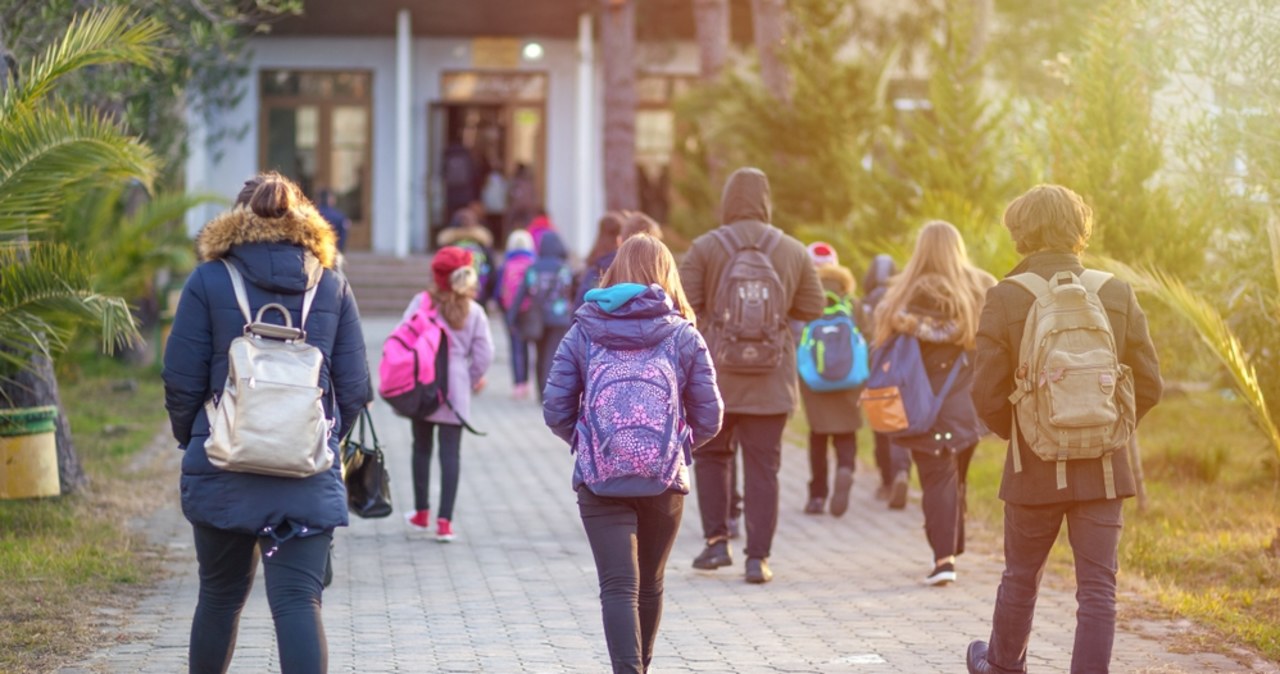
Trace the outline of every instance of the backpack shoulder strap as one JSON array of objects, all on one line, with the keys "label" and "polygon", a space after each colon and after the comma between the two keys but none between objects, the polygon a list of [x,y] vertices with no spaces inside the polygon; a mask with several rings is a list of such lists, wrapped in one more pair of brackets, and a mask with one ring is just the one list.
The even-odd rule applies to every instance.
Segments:
[{"label": "backpack shoulder strap", "polygon": [[247,296],[244,280],[237,268],[228,260],[223,257],[222,262],[228,271],[237,303],[244,318],[246,326],[253,323],[250,307]]},{"label": "backpack shoulder strap", "polygon": [[1086,269],[1080,276],[1081,284],[1091,293],[1096,295],[1107,281],[1113,278],[1113,274],[1104,271],[1091,269]]},{"label": "backpack shoulder strap", "polygon": [[757,242],[756,245],[765,255],[771,257],[774,251],[780,243],[782,238],[782,231],[776,227],[768,225],[766,230]]},{"label": "backpack shoulder strap", "polygon": [[318,288],[323,277],[321,271],[321,278],[316,281],[304,294],[299,328],[305,332],[305,327],[313,302],[318,290]]},{"label": "backpack shoulder strap", "polygon": [[712,236],[722,245],[731,258],[743,244],[736,231],[729,227],[722,225],[711,231]]},{"label": "backpack shoulder strap", "polygon": [[1052,291],[1049,282],[1035,273],[1027,272],[1008,277],[1006,279],[1025,289],[1032,294],[1038,299],[1047,295]]}]

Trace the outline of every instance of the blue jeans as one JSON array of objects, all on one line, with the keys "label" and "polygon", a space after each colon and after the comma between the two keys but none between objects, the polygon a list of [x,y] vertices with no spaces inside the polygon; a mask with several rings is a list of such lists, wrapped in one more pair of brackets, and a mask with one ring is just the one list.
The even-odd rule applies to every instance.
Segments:
[{"label": "blue jeans", "polygon": [[1039,585],[1049,553],[1057,537],[1062,521],[1066,520],[1075,563],[1078,607],[1071,667],[1072,674],[1105,674],[1109,669],[1115,630],[1116,608],[1116,576],[1118,569],[1118,544],[1123,525],[1122,500],[1114,499],[1032,506],[1024,506],[1006,503],[1004,532],[1006,567],[998,590],[987,660],[1000,672],[1025,673],[1027,652]]},{"label": "blue jeans", "polygon": [[269,550],[276,545],[274,539],[195,525],[193,531],[199,570],[199,597],[192,625],[189,649],[189,672],[194,673],[226,673],[234,652],[240,614],[252,588],[260,556],[263,563],[268,600],[274,621],[282,674],[313,674],[327,671],[327,644],[321,618],[322,581],[333,535],[332,530],[305,537],[295,536],[278,544],[278,548],[270,555],[260,555],[259,549]]},{"label": "blue jeans", "polygon": [[578,502],[581,519],[593,553],[598,574],[604,631],[614,673],[639,674],[648,670],[662,613],[665,567],[682,519],[684,495],[672,490],[652,497],[616,498],[597,496],[584,486],[578,489]]}]

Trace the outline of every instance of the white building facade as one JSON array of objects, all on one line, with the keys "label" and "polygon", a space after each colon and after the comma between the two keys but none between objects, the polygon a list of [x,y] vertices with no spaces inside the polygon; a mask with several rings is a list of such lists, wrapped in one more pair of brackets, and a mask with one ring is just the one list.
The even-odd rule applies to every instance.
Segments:
[{"label": "white building facade", "polygon": [[[515,15],[502,22],[473,21],[474,26],[442,12],[454,11],[454,1],[406,2],[355,18],[348,3],[308,0],[304,17],[277,25],[270,34],[251,38],[252,61],[242,85],[245,95],[219,122],[223,128],[248,130],[209,142],[198,115],[191,115],[190,153],[186,168],[188,191],[235,196],[244,180],[261,171],[277,170],[297,181],[310,196],[327,187],[352,221],[347,250],[398,256],[431,251],[435,232],[447,222],[460,197],[444,185],[442,161],[447,146],[461,144],[472,157],[475,179],[472,198],[479,200],[488,174],[495,168],[508,178],[522,164],[533,174],[537,197],[572,249],[581,255],[590,248],[603,207],[601,50],[595,18],[588,7],[558,7],[554,17],[530,13],[531,35],[519,35],[520,13],[538,12],[510,2],[472,0],[493,10],[509,7]],[[698,73],[697,50],[689,35],[668,35],[656,40],[641,39],[637,67],[637,170],[642,182],[642,207],[670,192],[669,170],[677,135],[671,101]],[[187,225],[194,233],[217,207],[192,210]],[[498,241],[510,225],[495,213],[490,223]],[[486,25],[497,25],[505,34],[485,35]],[[446,15],[457,25],[437,30]],[[535,20],[557,24],[538,27]]]}]

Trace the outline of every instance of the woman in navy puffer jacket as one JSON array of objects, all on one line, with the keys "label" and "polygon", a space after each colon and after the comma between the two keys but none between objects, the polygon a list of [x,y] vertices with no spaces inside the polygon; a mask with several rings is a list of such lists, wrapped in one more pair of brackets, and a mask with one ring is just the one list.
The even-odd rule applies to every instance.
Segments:
[{"label": "woman in navy puffer jacket", "polygon": [[330,470],[302,479],[223,471],[210,463],[203,448],[210,430],[204,403],[221,390],[227,376],[229,344],[243,332],[244,322],[224,259],[235,265],[245,279],[251,312],[272,301],[286,306],[299,324],[304,292],[318,284],[306,325],[307,341],[326,356],[320,379],[327,416],[335,423],[329,445],[333,452],[370,396],[369,376],[358,310],[346,279],[333,271],[337,256],[334,232],[292,183],[274,172],[246,181],[233,210],[207,223],[196,240],[201,260],[183,290],[163,359],[166,406],[175,438],[184,452],[180,487],[183,512],[193,526],[201,587],[191,633],[189,667],[191,672],[225,672],[232,658],[239,614],[252,586],[261,548],[269,602],[274,616],[282,672],[324,672],[327,667],[327,650],[320,612],[323,578],[334,528],[348,524],[345,488],[337,459]]},{"label": "woman in navy puffer jacket", "polygon": [[604,287],[588,291],[575,321],[556,351],[544,397],[544,421],[577,453],[573,481],[582,521],[596,561],[606,640],[614,672],[638,673],[648,671],[662,608],[664,568],[681,521],[684,497],[689,491],[687,460],[692,449],[715,437],[722,425],[723,406],[711,360],[682,291],[673,258],[661,242],[646,234],[627,239],[603,279]]}]

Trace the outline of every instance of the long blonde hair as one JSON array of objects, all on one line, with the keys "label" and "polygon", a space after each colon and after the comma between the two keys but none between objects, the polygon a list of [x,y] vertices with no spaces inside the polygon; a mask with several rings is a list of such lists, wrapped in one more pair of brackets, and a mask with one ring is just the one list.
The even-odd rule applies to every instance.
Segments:
[{"label": "long blonde hair", "polygon": [[956,342],[971,350],[974,346],[979,318],[987,289],[995,283],[994,277],[970,264],[964,242],[958,230],[948,222],[936,220],[926,223],[919,233],[913,254],[904,270],[892,280],[875,312],[874,339],[876,346],[885,343],[893,336],[895,319],[918,296],[926,296],[935,302],[946,317],[956,321],[958,332]]},{"label": "long blonde hair", "polygon": [[471,310],[471,305],[478,292],[478,279],[473,267],[468,266],[455,269],[450,276],[451,288],[443,289],[436,287],[434,280],[428,290],[433,305],[449,326],[455,330],[462,329]]},{"label": "long blonde hair", "polygon": [[657,284],[664,290],[681,316],[692,323],[696,323],[695,315],[684,293],[674,258],[665,245],[652,235],[641,233],[627,238],[619,249],[616,258],[602,277],[601,288],[621,283]]}]

